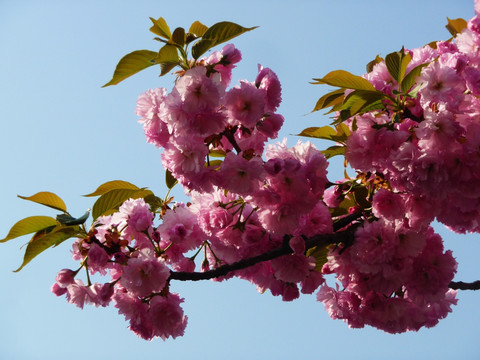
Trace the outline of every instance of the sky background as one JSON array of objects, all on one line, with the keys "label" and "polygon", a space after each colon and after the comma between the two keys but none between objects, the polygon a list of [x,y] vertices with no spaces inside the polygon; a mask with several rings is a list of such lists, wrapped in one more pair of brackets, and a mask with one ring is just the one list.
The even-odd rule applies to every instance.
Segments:
[{"label": "sky background", "polygon": [[[21,218],[34,215],[57,215],[47,208],[19,199],[16,195],[31,195],[39,191],[54,191],[64,199],[72,216],[81,216],[92,204],[92,199],[80,197],[106,181],[120,179],[151,188],[160,197],[166,192],[159,150],[146,142],[134,111],[138,95],[151,87],[172,87],[173,76],[158,77],[159,69],[150,68],[114,87],[100,88],[109,80],[118,61],[124,54],[141,49],[158,50],[158,44],[148,30],[151,25],[149,17],[164,17],[172,29],[178,26],[187,27],[197,19],[207,25],[226,20],[248,27],[261,27],[234,40],[244,58],[234,73],[234,80],[255,80],[258,63],[273,69],[282,81],[284,101],[279,111],[287,120],[279,138],[288,137],[290,146],[297,142],[296,134],[306,127],[327,125],[330,119],[319,113],[305,116],[328,88],[309,84],[310,80],[337,69],[343,69],[359,75],[365,73],[365,65],[378,54],[383,56],[402,47],[415,48],[435,40],[447,39],[446,18],[473,17],[473,0],[375,1],[371,0],[253,1],[66,1],[0,0],[0,119],[1,198],[0,237],[4,237],[12,225]],[[174,283],[171,288],[185,298],[184,311],[190,320],[183,338],[145,342],[126,329],[128,324],[113,306],[105,309],[88,306],[82,310],[51,294],[49,289],[59,269],[78,266],[70,258],[70,241],[42,254],[19,273],[11,272],[22,263],[23,253],[20,248],[29,238],[20,238],[0,245],[0,360],[111,359],[279,359],[332,357],[350,359],[389,358],[480,359],[479,322],[480,293],[460,291],[458,307],[434,328],[398,335],[390,335],[372,328],[350,330],[341,320],[331,320],[312,294],[287,303],[267,293],[260,295],[251,284],[237,279],[224,282]],[[439,224],[436,228],[444,238],[446,248],[452,249],[459,264],[456,280],[471,281],[480,279],[480,240],[478,235],[454,235]],[[328,175],[331,182],[342,177],[342,167],[334,161]],[[183,199],[181,189],[176,189],[176,198]]]}]

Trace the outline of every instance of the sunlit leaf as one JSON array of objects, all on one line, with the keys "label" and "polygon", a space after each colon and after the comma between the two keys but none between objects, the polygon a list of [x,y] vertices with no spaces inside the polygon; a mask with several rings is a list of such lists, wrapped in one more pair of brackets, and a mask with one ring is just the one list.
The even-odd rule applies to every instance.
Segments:
[{"label": "sunlit leaf", "polygon": [[318,100],[313,110],[311,111],[313,112],[342,103],[342,102],[344,98],[345,91],[342,87],[342,89],[335,90],[324,95]]},{"label": "sunlit leaf", "polygon": [[126,55],[121,59],[117,65],[111,80],[102,87],[104,87],[117,84],[129,77],[153,65],[157,64],[156,60],[158,53],[153,51],[147,50],[137,50]]},{"label": "sunlit leaf", "polygon": [[447,20],[448,22],[446,26],[445,26],[450,33],[455,37],[458,33],[462,33],[463,29],[467,28],[467,21],[461,18],[453,19],[449,19],[447,16]]},{"label": "sunlit leaf", "polygon": [[215,46],[230,40],[244,33],[252,30],[258,27],[257,26],[249,28],[246,28],[232,22],[220,22],[213,25],[202,35],[202,39],[195,43],[192,48],[192,55],[194,59],[198,59],[202,55],[211,48]]},{"label": "sunlit leaf", "polygon": [[328,159],[334,156],[340,155],[344,155],[345,153],[345,147],[343,146],[333,146],[321,151],[325,156]]},{"label": "sunlit leaf", "polygon": [[188,31],[190,33],[194,34],[198,37],[202,37],[208,29],[208,27],[198,21],[195,21],[190,27]]},{"label": "sunlit leaf", "polygon": [[348,110],[351,116],[361,112],[366,106],[375,102],[386,98],[386,95],[384,93],[377,91],[359,90],[355,90],[348,95],[345,99],[343,104],[340,108],[340,110]]},{"label": "sunlit leaf", "polygon": [[332,136],[336,134],[337,133],[335,129],[329,126],[324,126],[322,127],[310,127],[305,129],[301,131],[302,132],[296,135],[299,136],[303,136],[307,137],[324,139],[328,140],[332,140]]},{"label": "sunlit leaf", "polygon": [[92,216],[94,221],[100,216],[104,215],[108,215],[116,211],[126,200],[130,199],[134,199],[143,198],[152,194],[152,191],[144,189],[133,190],[131,189],[114,189],[103,194],[94,204],[92,208]]},{"label": "sunlit leaf", "polygon": [[151,195],[147,195],[144,199],[146,203],[150,206],[150,210],[153,212],[155,212],[162,207],[164,203],[162,199],[152,194]]},{"label": "sunlit leaf", "polygon": [[0,240],[0,242],[5,242],[12,239],[28,234],[34,233],[47,228],[58,225],[58,222],[54,218],[47,216],[32,216],[23,219],[14,224],[7,235],[4,239]]},{"label": "sunlit leaf", "polygon": [[408,64],[411,60],[410,54],[404,52],[403,47],[400,51],[391,53],[386,56],[385,61],[388,71],[392,77],[397,83],[401,83],[405,75],[406,69]]},{"label": "sunlit leaf", "polygon": [[172,35],[171,34],[170,29],[165,20],[161,17],[159,19],[155,20],[154,18],[150,17],[151,22],[152,21],[153,25],[149,30],[155,34],[162,37],[166,39],[170,39]]},{"label": "sunlit leaf", "polygon": [[415,83],[418,76],[420,75],[423,68],[429,64],[427,63],[423,64],[421,64],[413,68],[405,77],[402,81],[401,86],[401,88],[402,92],[407,93]]},{"label": "sunlit leaf", "polygon": [[29,197],[27,197],[18,195],[18,197],[27,200],[38,203],[51,208],[62,211],[62,212],[66,212],[67,210],[66,206],[63,200],[57,195],[51,192],[39,192]]},{"label": "sunlit leaf", "polygon": [[34,236],[27,246],[24,256],[23,263],[15,272],[19,271],[33,259],[38,255],[50,247],[58,245],[69,238],[76,237],[80,236],[78,227],[64,227],[60,226],[56,229],[43,236]]},{"label": "sunlit leaf", "polygon": [[111,190],[118,189],[124,189],[139,190],[139,188],[133,184],[130,183],[125,181],[119,180],[113,180],[115,181],[110,181],[105,183],[101,185],[92,193],[82,196],[88,197],[99,196]]},{"label": "sunlit leaf", "polygon": [[166,74],[177,65],[179,64],[179,59],[177,47],[175,45],[167,44],[161,48],[156,56],[155,61],[161,65],[161,76]]},{"label": "sunlit leaf", "polygon": [[209,155],[211,157],[222,157],[222,158],[226,156],[226,152],[224,150],[216,149],[214,150],[209,150],[208,156]]},{"label": "sunlit leaf", "polygon": [[367,80],[359,76],[354,75],[346,71],[342,70],[338,70],[328,73],[324,78],[315,78],[313,84],[327,84],[333,86],[349,89],[368,90],[375,91],[375,89],[371,83]]}]

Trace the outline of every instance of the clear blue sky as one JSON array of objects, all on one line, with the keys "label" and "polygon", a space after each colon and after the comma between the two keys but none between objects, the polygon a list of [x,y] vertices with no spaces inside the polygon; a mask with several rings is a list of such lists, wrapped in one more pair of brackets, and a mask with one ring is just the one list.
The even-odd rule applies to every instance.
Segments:
[{"label": "clear blue sky", "polygon": [[[110,78],[117,62],[125,53],[140,49],[156,49],[157,43],[152,40],[149,17],[164,17],[172,27],[187,27],[196,19],[208,25],[224,20],[259,28],[234,40],[244,57],[234,78],[254,80],[258,63],[272,68],[282,80],[284,101],[280,111],[288,121],[281,137],[296,133],[306,127],[327,124],[329,119],[318,114],[305,116],[326,89],[308,84],[309,80],[339,68],[362,75],[366,64],[378,54],[385,55],[404,46],[410,48],[450,37],[445,28],[446,18],[473,17],[473,0],[426,0],[383,1],[379,0],[243,1],[56,1],[0,0],[1,81],[0,112],[1,119],[0,148],[2,170],[0,193],[1,200],[0,237],[4,237],[13,223],[26,216],[54,213],[16,198],[17,194],[30,195],[43,190],[53,191],[63,197],[73,215],[81,215],[92,204],[80,195],[88,193],[107,180],[122,179],[150,188],[162,196],[165,191],[159,151],[145,142],[134,111],[137,96],[146,89],[161,86],[171,88],[172,77],[157,78],[158,70],[153,68],[115,87],[101,88]],[[29,239],[19,239],[0,245],[0,275],[2,282],[0,301],[0,360],[111,359],[171,358],[184,359],[293,359],[334,357],[342,359],[390,358],[441,359],[480,359],[479,324],[480,293],[462,292],[452,314],[435,328],[399,335],[389,335],[371,328],[351,331],[343,322],[331,320],[314,296],[305,296],[295,302],[285,303],[267,293],[260,296],[250,283],[239,281],[174,284],[173,288],[187,300],[183,307],[190,320],[185,336],[176,340],[145,342],[126,329],[127,324],[114,308],[100,309],[89,307],[82,311],[50,293],[49,289],[59,269],[76,266],[70,258],[70,246],[66,243],[36,259],[19,273],[12,273],[21,263],[22,253],[18,248]],[[478,235],[462,236],[451,234],[439,225],[439,230],[459,262],[458,280],[472,281],[480,278],[479,262],[480,240]],[[342,176],[341,169],[334,165],[329,171],[331,181]],[[298,140],[290,135],[289,144]]]}]

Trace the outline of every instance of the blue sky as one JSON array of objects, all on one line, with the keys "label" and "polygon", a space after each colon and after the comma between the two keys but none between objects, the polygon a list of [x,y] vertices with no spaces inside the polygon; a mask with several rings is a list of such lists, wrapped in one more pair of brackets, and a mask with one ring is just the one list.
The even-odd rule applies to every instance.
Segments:
[{"label": "blue sky", "polygon": [[[280,109],[287,121],[281,137],[288,136],[291,146],[298,140],[292,135],[306,127],[328,124],[330,119],[319,114],[305,116],[327,88],[307,84],[311,80],[338,68],[362,75],[366,64],[378,54],[385,55],[402,47],[411,48],[450,37],[445,28],[446,18],[473,17],[473,0],[375,1],[371,0],[261,1],[244,0],[239,2],[201,1],[164,2],[156,1],[34,1],[0,0],[1,83],[0,110],[1,201],[0,238],[18,219],[33,215],[56,215],[45,208],[20,200],[15,195],[30,195],[43,190],[53,191],[63,197],[71,213],[80,216],[92,205],[89,199],[80,197],[107,180],[122,179],[149,188],[162,196],[165,191],[159,151],[146,143],[134,112],[137,96],[147,89],[160,86],[172,88],[172,76],[158,78],[158,70],[151,68],[115,87],[101,88],[110,78],[117,62],[126,53],[140,49],[157,49],[149,30],[151,17],[164,17],[173,29],[178,26],[188,27],[196,19],[208,25],[225,20],[259,28],[233,41],[244,55],[233,78],[254,80],[258,63],[272,68],[282,81],[284,101]],[[253,286],[243,281],[188,283],[175,283],[172,287],[186,299],[184,306],[189,322],[185,336],[176,340],[145,342],[126,329],[127,324],[114,308],[100,309],[88,307],[82,311],[50,293],[49,289],[59,269],[77,266],[70,258],[70,247],[68,242],[40,256],[19,273],[12,273],[20,264],[23,256],[20,247],[29,239],[19,239],[0,245],[0,274],[2,281],[0,301],[0,359],[10,360],[59,359],[131,359],[136,358],[283,359],[331,356],[360,359],[384,357],[398,359],[407,357],[445,359],[449,358],[476,359],[480,358],[478,292],[461,292],[455,310],[435,328],[399,335],[389,335],[371,328],[351,330],[343,322],[331,320],[313,295],[286,304],[268,294],[259,295]],[[453,235],[439,225],[437,229],[459,262],[458,280],[472,281],[480,278],[477,256],[480,252],[479,235]],[[329,170],[330,181],[342,177],[341,169],[335,162]]]}]

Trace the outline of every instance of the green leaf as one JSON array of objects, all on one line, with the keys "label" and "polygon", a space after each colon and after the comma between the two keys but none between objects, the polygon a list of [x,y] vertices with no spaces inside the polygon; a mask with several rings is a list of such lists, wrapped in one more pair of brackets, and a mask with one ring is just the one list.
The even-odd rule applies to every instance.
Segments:
[{"label": "green leaf", "polygon": [[232,22],[220,22],[213,25],[202,35],[202,39],[193,45],[192,50],[192,55],[196,60],[203,54],[211,48],[215,46],[230,40],[244,33],[252,30],[258,27],[257,26],[249,28],[246,28]]},{"label": "green leaf", "polygon": [[453,19],[449,19],[447,16],[447,20],[448,22],[446,26],[445,26],[450,33],[455,37],[458,33],[462,33],[463,29],[467,28],[467,21],[461,18]]},{"label": "green leaf", "polygon": [[75,218],[68,214],[63,214],[57,215],[56,220],[62,224],[67,226],[80,225],[84,223],[88,218],[90,213],[88,210],[85,214],[78,218]]},{"label": "green leaf", "polygon": [[167,44],[161,48],[156,56],[155,61],[161,65],[161,77],[167,73],[177,65],[179,64],[179,58],[178,51],[176,46],[171,44]]},{"label": "green leaf", "polygon": [[329,251],[331,245],[321,247],[315,246],[307,250],[306,255],[308,257],[313,256],[315,259],[315,270],[321,272],[323,265],[327,262],[327,258]]},{"label": "green leaf", "polygon": [[198,21],[195,21],[190,27],[188,31],[188,32],[193,34],[197,36],[198,37],[202,37],[208,29],[208,27]]},{"label": "green leaf", "polygon": [[296,135],[299,136],[303,136],[307,137],[324,139],[328,140],[332,140],[332,136],[336,134],[337,133],[335,129],[329,126],[325,126],[321,127],[310,127],[305,129],[300,133]]},{"label": "green leaf", "polygon": [[344,155],[345,153],[345,147],[343,146],[333,146],[321,151],[325,156],[328,159],[334,156],[340,155]]},{"label": "green leaf", "polygon": [[151,195],[147,195],[144,199],[146,203],[150,206],[150,210],[153,212],[155,212],[162,207],[164,203],[162,199],[152,194]]},{"label": "green leaf", "polygon": [[311,111],[313,112],[329,107],[342,103],[344,99],[345,89],[341,88],[342,89],[335,90],[324,95],[318,100],[313,110]]},{"label": "green leaf", "polygon": [[15,272],[19,271],[33,259],[45,250],[53,246],[56,246],[67,239],[72,237],[76,237],[80,236],[78,227],[67,227],[59,226],[58,228],[47,234],[42,236],[34,236],[28,244],[24,255],[24,259],[22,264]]},{"label": "green leaf", "polygon": [[12,239],[28,234],[33,233],[58,225],[58,222],[54,218],[47,216],[32,216],[23,219],[14,224],[7,235],[4,239],[0,240],[0,242],[5,242]]},{"label": "green leaf", "polygon": [[404,77],[408,63],[412,60],[410,54],[405,54],[403,47],[400,51],[391,53],[386,56],[385,61],[388,71],[394,80],[399,84],[401,83]]},{"label": "green leaf", "polygon": [[208,155],[211,157],[215,157],[224,158],[226,156],[226,152],[224,150],[218,149],[210,149]]},{"label": "green leaf", "polygon": [[178,182],[178,180],[172,175],[171,171],[167,169],[166,171],[166,175],[165,179],[167,187],[169,190],[173,188]]},{"label": "green leaf", "polygon": [[405,77],[402,81],[401,84],[401,90],[403,93],[407,93],[415,83],[416,82],[416,78],[421,74],[422,69],[428,65],[430,63],[424,63],[426,64],[421,64],[413,68]]},{"label": "green leaf", "polygon": [[89,197],[99,196],[109,191],[116,189],[124,189],[139,190],[140,188],[128,182],[120,180],[113,180],[115,181],[110,181],[105,183],[101,185],[92,193],[82,196]]},{"label": "green leaf", "polygon": [[347,197],[346,196],[338,206],[334,208],[330,208],[330,210],[332,217],[337,217],[341,216],[346,215],[349,213],[349,209],[356,206],[356,203],[351,199]]},{"label": "green leaf", "polygon": [[386,95],[380,91],[356,90],[348,95],[345,99],[342,105],[338,110],[348,110],[351,116],[362,112],[365,107],[380,100],[387,99]]},{"label": "green leaf", "polygon": [[131,189],[113,189],[103,194],[94,204],[92,210],[92,216],[94,221],[100,216],[107,215],[112,213],[116,211],[126,200],[131,199],[145,198],[147,196],[153,194],[152,191],[144,189],[133,190]]},{"label": "green leaf", "polygon": [[129,77],[153,65],[157,64],[156,59],[159,53],[148,50],[137,50],[126,55],[121,59],[117,65],[112,78],[109,82],[102,86],[103,87],[117,84]]},{"label": "green leaf", "polygon": [[41,204],[48,207],[64,212],[68,212],[66,206],[63,200],[57,195],[51,192],[39,192],[29,197],[18,195],[16,195],[20,198]]},{"label": "green leaf", "polygon": [[149,30],[155,34],[162,37],[166,39],[170,39],[172,35],[171,34],[170,29],[165,20],[161,17],[159,19],[155,20],[154,18],[150,17],[151,22],[152,21],[153,25]]},{"label": "green leaf", "polygon": [[183,28],[179,27],[180,28],[176,28],[173,33],[171,39],[170,37],[169,43],[175,44],[181,47],[183,47],[185,43],[186,37],[185,31]]},{"label": "green leaf", "polygon": [[338,70],[328,73],[324,78],[315,78],[313,84],[326,84],[342,88],[351,89],[366,90],[375,91],[375,89],[371,83],[367,80],[359,76],[354,75],[346,71],[342,70]]}]

